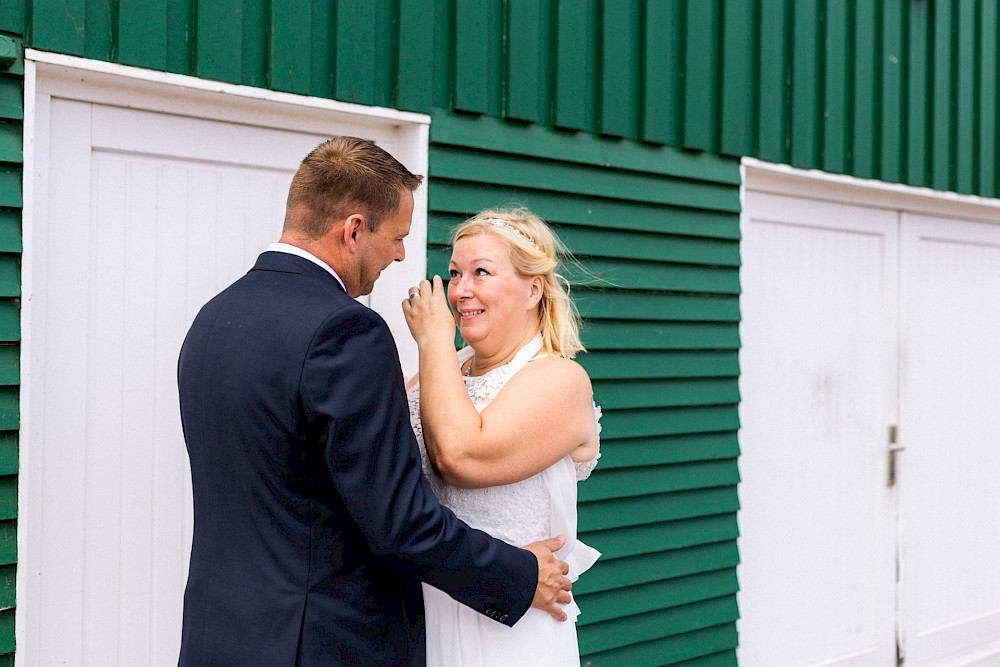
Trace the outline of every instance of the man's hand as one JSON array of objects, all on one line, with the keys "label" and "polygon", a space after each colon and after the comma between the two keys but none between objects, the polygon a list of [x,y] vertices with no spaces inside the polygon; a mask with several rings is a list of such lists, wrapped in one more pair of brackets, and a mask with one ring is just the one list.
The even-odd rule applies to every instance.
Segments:
[{"label": "man's hand", "polygon": [[538,583],[531,606],[546,612],[558,621],[565,621],[568,617],[561,606],[571,602],[571,581],[565,576],[569,570],[569,565],[555,557],[554,552],[561,548],[565,542],[565,537],[559,536],[530,544],[523,548],[535,554],[538,564]]}]

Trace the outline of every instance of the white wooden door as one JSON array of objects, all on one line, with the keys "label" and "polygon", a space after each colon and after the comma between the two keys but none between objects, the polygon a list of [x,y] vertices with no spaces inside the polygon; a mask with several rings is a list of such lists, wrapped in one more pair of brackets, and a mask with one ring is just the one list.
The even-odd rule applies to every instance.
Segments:
[{"label": "white wooden door", "polygon": [[[149,97],[151,109],[140,108],[144,96],[115,80],[97,86],[100,92],[122,87],[130,107],[86,99],[90,91],[67,90],[57,71],[49,78],[39,72],[33,114],[32,197],[25,231],[23,400],[17,660],[21,665],[176,665],[180,636],[181,605],[190,548],[191,514],[189,470],[180,427],[176,391],[176,360],[185,331],[203,302],[249,270],[258,254],[279,237],[288,183],[301,158],[321,141],[338,132],[370,136],[392,152],[408,151],[402,123],[331,113],[295,120],[293,104],[262,105],[225,96],[215,117],[198,117],[198,109],[212,107],[210,92],[193,99],[181,88],[168,87]],[[423,274],[425,201],[418,197],[409,271],[395,266],[382,280],[371,302],[393,321],[408,284]]]},{"label": "white wooden door", "polygon": [[889,666],[895,664],[895,548],[893,491],[886,487],[886,429],[896,418],[897,217],[895,213],[747,191],[744,204],[741,321],[741,446],[739,608],[740,664],[749,667],[813,665]]},{"label": "white wooden door", "polygon": [[[990,202],[804,175],[765,166],[753,170],[744,203],[741,381],[741,464],[739,661],[743,666],[855,665],[947,667],[1000,665],[1000,412],[1000,214]],[[898,426],[894,486],[888,487],[888,425]]]},{"label": "white wooden door", "polygon": [[900,626],[905,665],[1000,665],[1000,407],[1000,224],[984,224],[933,216],[904,214],[903,225],[901,340],[903,362],[900,443],[907,448],[900,454],[901,539]]}]

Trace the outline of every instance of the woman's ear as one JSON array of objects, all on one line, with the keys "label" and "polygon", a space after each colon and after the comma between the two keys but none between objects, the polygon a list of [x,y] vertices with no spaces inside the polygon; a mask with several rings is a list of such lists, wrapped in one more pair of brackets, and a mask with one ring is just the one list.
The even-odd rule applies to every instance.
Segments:
[{"label": "woman's ear", "polygon": [[544,295],[544,279],[540,276],[533,276],[530,281],[529,288],[530,286],[528,308],[534,308],[539,303]]}]

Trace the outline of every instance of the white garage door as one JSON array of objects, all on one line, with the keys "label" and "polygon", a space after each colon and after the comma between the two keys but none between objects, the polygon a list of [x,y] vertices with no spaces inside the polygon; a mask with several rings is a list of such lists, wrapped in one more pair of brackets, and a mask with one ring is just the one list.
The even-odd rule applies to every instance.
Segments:
[{"label": "white garage door", "polygon": [[900,581],[899,597],[901,646],[906,665],[1000,665],[1000,385],[1000,223],[988,224],[960,221],[940,215],[903,214],[902,279],[903,286],[900,341],[901,375],[900,443],[907,447],[900,457]]},{"label": "white garage door", "polygon": [[[176,359],[186,328],[205,301],[250,269],[258,254],[280,235],[287,186],[302,157],[329,135],[352,134],[374,139],[418,173],[426,173],[426,122],[419,116],[296,100],[287,95],[254,100],[241,89],[168,77],[152,82],[121,67],[111,76],[64,66],[73,60],[54,58],[59,66],[39,64],[28,84],[35,83],[30,211],[26,210],[24,273],[24,366],[18,610],[18,658],[26,665],[176,665],[191,528],[190,483],[176,400]],[[424,275],[426,201],[420,188],[406,263],[387,270],[370,302],[406,341],[399,306],[407,286]],[[415,365],[411,347],[401,350],[410,368]]]},{"label": "white garage door", "polygon": [[856,665],[887,667],[894,663],[894,493],[885,485],[885,431],[895,418],[895,365],[897,214],[748,191],[745,202],[741,311],[741,387],[740,588],[740,663],[745,666]]},{"label": "white garage door", "polygon": [[1000,659],[1000,494],[995,476],[1000,467],[1000,355],[1000,209],[993,203],[851,189],[841,181],[812,182],[808,177],[749,170],[744,211],[741,388],[740,637],[739,660],[745,667],[799,665],[920,666],[996,665]]}]

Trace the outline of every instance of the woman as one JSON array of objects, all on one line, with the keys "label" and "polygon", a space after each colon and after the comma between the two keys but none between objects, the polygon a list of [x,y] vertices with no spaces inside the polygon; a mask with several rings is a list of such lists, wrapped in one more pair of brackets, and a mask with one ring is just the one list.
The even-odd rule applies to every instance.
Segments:
[{"label": "woman", "polygon": [[[419,349],[419,383],[409,390],[411,418],[424,458],[424,471],[440,501],[471,525],[518,546],[560,534],[568,539],[557,555],[569,564],[571,581],[592,565],[600,553],[576,540],[576,481],[587,477],[599,458],[599,412],[593,402],[591,383],[584,369],[570,358],[582,350],[575,311],[555,272],[561,247],[546,223],[526,210],[481,212],[455,232],[447,300],[439,276],[412,289],[402,308]],[[572,601],[565,610],[571,621],[561,623],[533,608],[511,628],[479,614],[425,584],[428,666],[579,665],[575,620],[579,610]],[[454,354],[455,323],[469,347]]]}]

